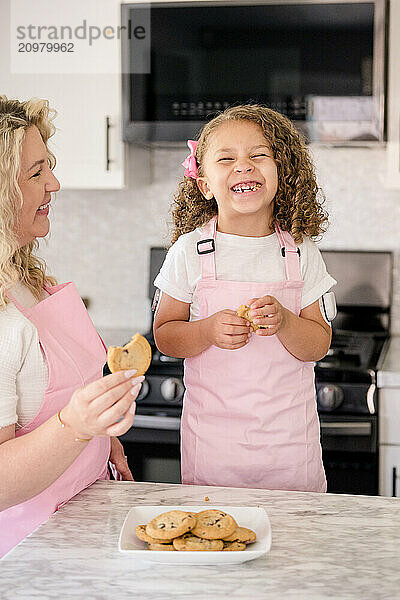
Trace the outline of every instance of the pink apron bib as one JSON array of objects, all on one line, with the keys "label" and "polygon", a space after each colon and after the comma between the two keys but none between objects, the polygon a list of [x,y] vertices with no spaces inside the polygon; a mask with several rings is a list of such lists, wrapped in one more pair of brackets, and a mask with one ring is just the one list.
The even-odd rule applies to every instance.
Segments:
[{"label": "pink apron bib", "polygon": [[[276,336],[261,337],[253,335],[246,346],[236,350],[226,350],[213,346],[196,356],[185,360],[185,394],[181,430],[182,482],[188,484],[325,492],[327,487],[322,461],[319,421],[316,408],[313,363],[300,361],[289,353]],[[203,240],[198,243],[202,272],[196,291],[199,299],[201,319],[227,308],[235,310],[250,299],[267,295],[275,296],[281,304],[298,315],[300,311],[303,282],[301,278],[299,256],[292,237],[276,228],[285,262],[287,280],[279,282],[263,283],[216,280],[215,245],[217,219],[215,216],[206,226]]]},{"label": "pink apron bib", "polygon": [[[25,309],[9,294],[15,305],[37,328],[41,346],[47,360],[49,375],[48,385],[41,408],[33,420],[27,425],[16,431],[16,438],[32,431],[54,415],[68,403],[74,391],[101,377],[103,366],[106,360],[105,348],[91,321],[74,284],[70,283],[45,288],[51,295],[32,308]],[[62,475],[44,491],[27,501],[0,512],[0,558],[48,519],[59,507],[98,479],[108,479],[107,464],[110,452],[110,441],[108,437],[95,437],[86,446],[82,452]]]}]

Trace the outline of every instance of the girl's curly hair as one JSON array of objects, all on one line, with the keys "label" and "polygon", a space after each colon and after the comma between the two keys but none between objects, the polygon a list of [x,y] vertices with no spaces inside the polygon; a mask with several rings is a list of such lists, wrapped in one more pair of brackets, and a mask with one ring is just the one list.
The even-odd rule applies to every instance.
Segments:
[{"label": "girl's curly hair", "polygon": [[[231,106],[206,124],[201,131],[195,153],[199,176],[203,176],[203,160],[208,147],[209,138],[217,127],[227,121],[247,120],[256,123],[260,126],[271,149],[277,167],[278,187],[274,200],[272,227],[276,221],[282,229],[291,233],[296,243],[300,243],[304,235],[314,238],[325,232],[328,221],[327,215],[322,206],[324,198],[319,199],[319,189],[317,185],[313,166],[304,141],[289,119],[274,110],[258,104]],[[183,234],[190,232],[208,222],[218,211],[216,199],[207,200],[198,189],[196,180],[185,176],[180,183],[172,207],[173,227],[172,244]]]}]

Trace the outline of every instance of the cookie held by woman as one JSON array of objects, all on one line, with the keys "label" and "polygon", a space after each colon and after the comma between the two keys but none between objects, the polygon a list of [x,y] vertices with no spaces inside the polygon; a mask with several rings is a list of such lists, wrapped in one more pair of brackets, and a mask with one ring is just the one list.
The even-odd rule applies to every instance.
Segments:
[{"label": "cookie held by woman", "polygon": [[122,347],[114,346],[109,346],[107,353],[107,362],[112,374],[118,371],[128,369],[137,369],[137,376],[144,375],[150,365],[152,356],[151,347],[148,341],[143,336],[137,333],[132,337],[131,341]]}]

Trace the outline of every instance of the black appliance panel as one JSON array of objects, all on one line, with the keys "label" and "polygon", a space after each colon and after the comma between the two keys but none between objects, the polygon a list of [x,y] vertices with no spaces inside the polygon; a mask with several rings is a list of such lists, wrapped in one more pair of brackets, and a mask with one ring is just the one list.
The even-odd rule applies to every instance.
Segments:
[{"label": "black appliance panel", "polygon": [[[263,102],[294,120],[305,121],[307,117],[307,96],[371,96],[373,91],[373,74],[374,6],[373,2],[357,3],[318,3],[311,5],[299,4],[272,4],[201,6],[195,4],[153,7],[150,14],[151,24],[151,73],[131,73],[130,78],[130,118],[132,122],[202,121],[231,104],[252,101]],[[134,6],[128,8],[131,22],[136,23],[135,10],[139,9]],[[137,48],[133,44],[131,53]]]}]

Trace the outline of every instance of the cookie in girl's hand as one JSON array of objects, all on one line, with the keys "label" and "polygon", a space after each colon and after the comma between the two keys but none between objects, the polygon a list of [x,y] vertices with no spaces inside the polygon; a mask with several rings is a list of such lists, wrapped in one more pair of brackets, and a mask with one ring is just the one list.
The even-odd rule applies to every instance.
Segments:
[{"label": "cookie in girl's hand", "polygon": [[253,319],[249,314],[250,310],[251,310],[249,306],[245,305],[240,305],[236,313],[238,316],[243,318],[249,322],[254,332],[258,329],[263,329],[266,327],[253,323]]},{"label": "cookie in girl's hand", "polygon": [[107,362],[111,372],[111,374],[121,370],[130,369],[137,369],[137,375],[144,375],[150,365],[152,356],[150,343],[142,336],[138,332],[132,337],[131,341],[122,347],[113,346],[109,346],[107,353]]}]

